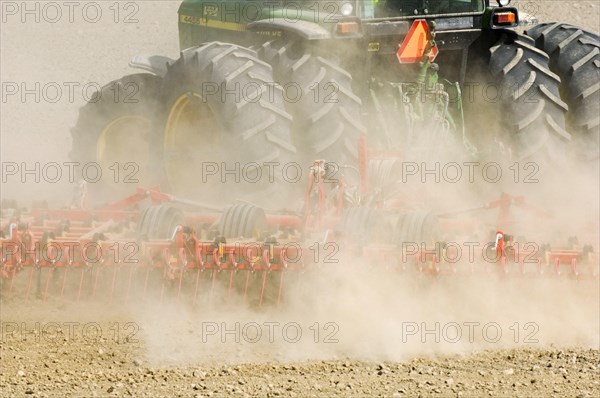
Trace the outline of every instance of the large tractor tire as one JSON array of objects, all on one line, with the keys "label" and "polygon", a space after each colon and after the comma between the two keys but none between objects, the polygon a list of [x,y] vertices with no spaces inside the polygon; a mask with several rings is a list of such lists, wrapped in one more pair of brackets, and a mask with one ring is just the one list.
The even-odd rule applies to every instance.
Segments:
[{"label": "large tractor tire", "polygon": [[294,118],[294,140],[301,152],[302,161],[308,162],[318,159],[334,162],[341,166],[347,164],[354,165],[357,161],[357,146],[360,135],[367,132],[361,120],[361,99],[352,92],[352,76],[333,61],[312,53],[304,47],[304,43],[300,41],[286,41],[282,39],[265,42],[258,50],[260,57],[273,66],[276,79],[284,87],[286,94],[286,106]]},{"label": "large tractor tire", "polygon": [[545,166],[553,165],[560,166],[564,161],[566,147],[571,140],[571,136],[565,129],[565,115],[568,109],[567,104],[561,99],[559,89],[560,77],[550,70],[548,55],[537,48],[529,37],[506,31],[495,45],[490,48],[489,68],[499,87],[501,102],[501,123],[509,127],[512,155],[515,160],[536,162]]},{"label": "large tractor tire", "polygon": [[535,26],[525,32],[535,40],[535,46],[550,55],[550,67],[552,71],[559,75],[562,81],[560,86],[561,96],[569,106],[567,121],[569,128],[573,133],[577,154],[587,160],[598,162],[599,155],[600,119],[600,37],[596,34],[570,25],[558,23],[546,23]]},{"label": "large tractor tire", "polygon": [[[106,85],[89,100],[80,110],[77,122],[71,130],[72,138],[72,148],[70,156],[73,161],[81,163],[81,167],[92,162],[97,162],[102,172],[102,179],[92,186],[93,199],[107,200],[114,199],[120,194],[132,194],[132,184],[137,183],[149,186],[158,182],[153,164],[153,159],[156,153],[156,135],[153,131],[154,125],[154,116],[158,109],[158,95],[162,79],[154,75],[143,73],[125,76]],[[93,175],[89,178],[94,181],[97,177]]]},{"label": "large tractor tire", "polygon": [[[275,190],[293,192],[292,186],[281,189],[282,172],[274,172],[275,181],[271,181],[265,163],[278,162],[280,167],[294,159],[295,147],[291,142],[290,129],[292,117],[286,112],[282,92],[277,90],[269,91],[273,79],[271,66],[258,59],[255,52],[237,45],[218,42],[213,42],[184,50],[179,59],[170,66],[163,82],[161,100],[165,108],[163,156],[166,174],[172,190],[178,193],[198,195],[204,199],[217,199],[222,202],[224,195],[243,194],[245,199],[252,198],[252,193],[260,193],[262,198],[283,199],[281,194],[274,195]],[[249,167],[251,176],[243,175]]]}]

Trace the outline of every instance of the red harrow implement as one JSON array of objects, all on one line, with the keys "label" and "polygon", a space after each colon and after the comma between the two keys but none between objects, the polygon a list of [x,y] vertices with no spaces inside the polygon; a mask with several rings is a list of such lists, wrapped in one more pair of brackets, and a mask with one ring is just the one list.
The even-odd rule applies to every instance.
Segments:
[{"label": "red harrow implement", "polygon": [[[373,176],[398,159],[398,154],[368,151],[361,141],[359,175],[360,205],[348,206],[348,189],[343,178],[333,184],[326,180],[327,163],[318,160],[311,169],[302,212],[298,214],[267,212],[251,204],[241,203],[229,206],[220,211],[209,206],[179,199],[155,189],[138,189],[134,195],[98,209],[63,209],[33,208],[29,210],[3,209],[1,221],[0,283],[2,297],[85,299],[90,297],[122,301],[173,297],[199,303],[241,301],[254,305],[281,301],[288,283],[302,283],[300,275],[305,270],[336,266],[342,255],[366,266],[389,271],[408,277],[463,276],[538,278],[598,279],[598,256],[590,244],[580,247],[576,238],[570,238],[565,246],[540,244],[514,237],[502,231],[513,231],[516,225],[511,216],[511,208],[520,208],[551,226],[553,220],[543,211],[526,203],[523,198],[502,194],[501,198],[474,209],[452,213],[436,213],[407,210],[380,199],[379,183]],[[485,238],[448,240],[448,231],[463,236],[476,230],[484,231]],[[497,218],[489,225],[472,215],[484,210],[497,212]]]},{"label": "red harrow implement", "polygon": [[[235,289],[246,300],[261,304],[265,298],[280,300],[285,272],[299,269],[306,265],[301,246],[293,242],[281,244],[269,239],[259,241],[242,238],[244,233],[253,233],[249,226],[236,223],[241,217],[253,222],[252,229],[262,223],[269,223],[284,227],[296,227],[300,225],[299,217],[281,216],[268,217],[258,208],[245,204],[229,206],[223,213],[185,214],[174,205],[174,198],[159,191],[138,189],[136,194],[121,201],[97,210],[63,210],[35,209],[19,215],[18,219],[2,219],[3,229],[7,231],[2,240],[1,264],[3,295],[10,297],[16,296],[46,298],[56,296],[78,299],[86,297],[103,297],[109,300],[157,296],[191,294],[196,303],[204,293],[204,299],[212,301],[215,289],[226,287],[229,299]],[[241,237],[228,244],[225,237],[214,235],[208,242],[207,235],[209,227],[218,222],[224,234]],[[144,211],[129,210],[145,199],[150,199],[153,204]],[[276,291],[266,292],[267,281],[272,290],[274,280],[277,284]]]}]

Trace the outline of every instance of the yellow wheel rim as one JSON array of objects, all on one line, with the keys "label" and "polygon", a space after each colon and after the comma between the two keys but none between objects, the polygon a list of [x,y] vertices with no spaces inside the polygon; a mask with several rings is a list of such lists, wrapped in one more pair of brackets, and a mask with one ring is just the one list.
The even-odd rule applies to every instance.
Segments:
[{"label": "yellow wheel rim", "polygon": [[187,93],[182,95],[173,103],[168,116],[164,134],[164,161],[166,173],[172,188],[179,191],[197,182],[201,168],[201,163],[208,156],[212,157],[218,147],[218,133],[219,127],[215,116],[201,96],[196,93]]},{"label": "yellow wheel rim", "polygon": [[96,153],[96,160],[103,166],[111,167],[115,162],[122,164],[129,162],[134,162],[138,163],[141,169],[147,163],[149,156],[147,137],[150,129],[150,121],[142,117],[130,115],[117,118],[110,122],[102,131],[97,142]]}]

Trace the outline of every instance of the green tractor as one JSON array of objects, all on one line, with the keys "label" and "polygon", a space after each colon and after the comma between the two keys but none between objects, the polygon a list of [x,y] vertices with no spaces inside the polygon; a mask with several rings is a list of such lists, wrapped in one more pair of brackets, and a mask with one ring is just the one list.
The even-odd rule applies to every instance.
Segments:
[{"label": "green tractor", "polygon": [[181,57],[175,60],[159,55],[134,57],[129,65],[144,71],[111,82],[81,110],[73,134],[72,160],[83,162],[96,161],[110,168],[116,162],[131,168],[145,185],[160,183],[177,193],[188,193],[215,163],[237,172],[249,163],[266,172],[275,163],[297,162],[308,167],[315,158],[353,167],[358,163],[357,141],[364,134],[370,147],[402,150],[406,159],[455,159],[455,155],[471,159],[503,161],[533,161],[560,168],[563,161],[573,156],[597,165],[600,104],[600,47],[598,34],[564,24],[532,24],[523,35],[516,29],[526,21],[507,0],[499,0],[496,6],[488,0],[360,0],[324,1],[183,0],[178,12]]}]

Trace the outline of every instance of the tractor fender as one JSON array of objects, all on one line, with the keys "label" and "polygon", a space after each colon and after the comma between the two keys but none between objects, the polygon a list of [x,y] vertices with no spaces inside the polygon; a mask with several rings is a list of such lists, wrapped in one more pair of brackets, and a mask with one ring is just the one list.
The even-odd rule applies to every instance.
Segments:
[{"label": "tractor fender", "polygon": [[176,61],[166,56],[154,55],[137,55],[132,58],[129,64],[132,68],[144,70],[152,73],[162,78],[166,75],[168,69],[167,65],[170,65]]},{"label": "tractor fender", "polygon": [[292,21],[281,18],[272,18],[274,19],[263,20],[252,22],[247,25],[247,30],[256,32],[271,31],[282,31],[294,34],[308,40],[315,40],[328,39],[332,37],[332,33],[317,23],[301,20],[294,20]]}]

